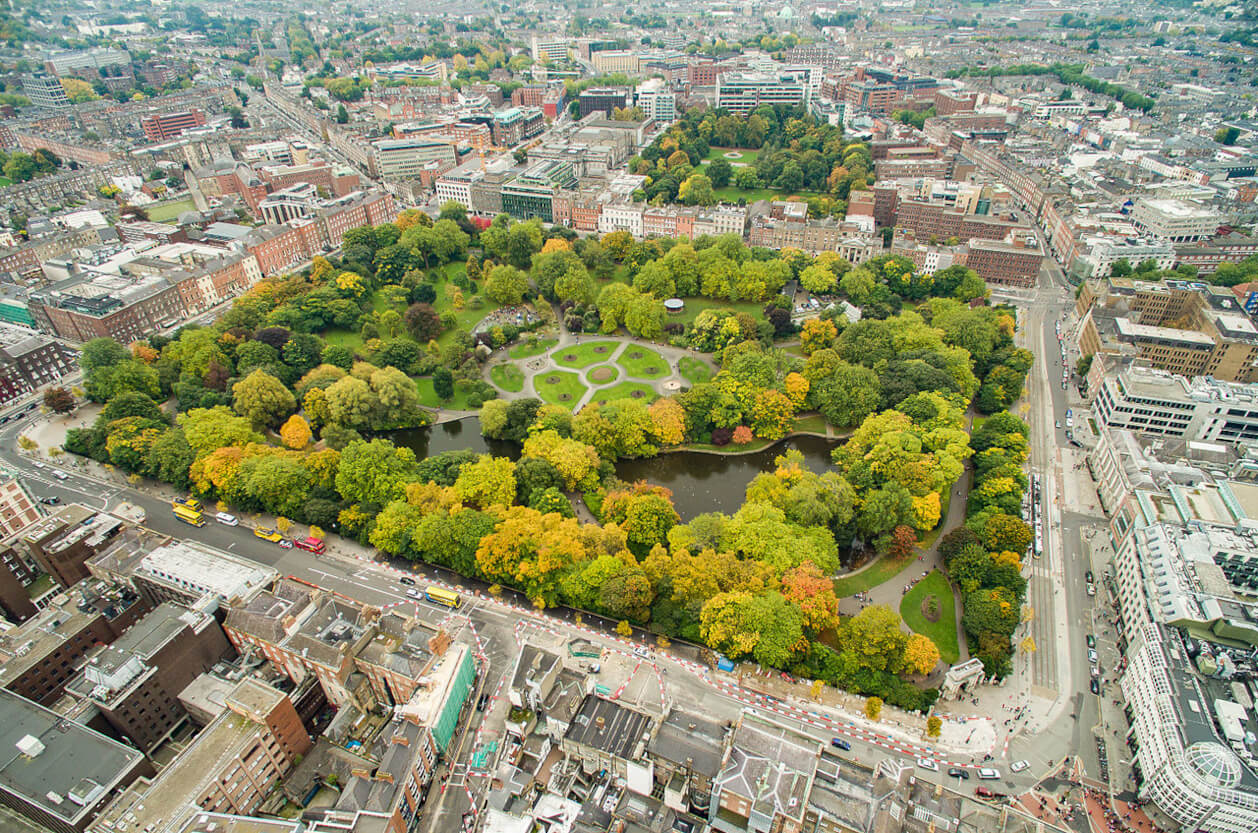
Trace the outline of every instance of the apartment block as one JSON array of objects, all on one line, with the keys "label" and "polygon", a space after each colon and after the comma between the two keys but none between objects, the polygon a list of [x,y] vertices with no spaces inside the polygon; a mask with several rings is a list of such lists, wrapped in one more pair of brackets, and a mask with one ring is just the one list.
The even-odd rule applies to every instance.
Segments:
[{"label": "apartment block", "polygon": [[227,710],[204,729],[178,757],[153,778],[138,778],[103,810],[92,829],[101,833],[140,833],[149,827],[182,822],[202,811],[248,815],[254,812],[277,784],[293,770],[298,758],[309,751],[313,744],[288,696],[256,679],[246,678],[238,684],[226,700]]},{"label": "apartment block", "polygon": [[1214,273],[1222,263],[1237,263],[1258,254],[1258,239],[1233,232],[1227,235],[1209,238],[1192,244],[1174,246],[1175,265],[1184,264],[1197,267],[1198,274],[1205,275]]},{"label": "apartment block", "polygon": [[1216,210],[1182,200],[1141,197],[1137,199],[1131,214],[1132,221],[1141,231],[1175,244],[1190,243],[1214,237],[1224,220]]},{"label": "apartment block", "polygon": [[987,283],[1032,288],[1037,285],[1044,257],[1044,252],[1034,234],[1012,234],[1005,240],[993,240],[977,238],[970,239],[966,244],[966,265],[980,275]]},{"label": "apartment block", "polygon": [[58,77],[41,73],[34,73],[23,78],[23,92],[33,105],[53,110],[69,110],[73,107]]},{"label": "apartment block", "polygon": [[122,543],[121,537],[126,527],[125,522],[114,516],[99,512],[81,504],[69,504],[61,507],[49,516],[23,528],[20,533],[20,540],[38,565],[62,587],[69,588],[90,575],[86,561],[117,543]]},{"label": "apartment block", "polygon": [[46,601],[43,596],[54,592],[54,586],[50,582],[38,584],[41,573],[35,563],[23,549],[11,544],[2,544],[0,548],[0,615],[11,624],[20,624],[38,613],[37,601]]},{"label": "apartment block", "polygon": [[148,756],[188,718],[178,699],[180,692],[199,675],[233,652],[222,630],[212,615],[164,602],[149,613],[115,641],[94,654],[66,687],[67,694],[82,702],[92,704],[115,732]]},{"label": "apartment block", "polygon": [[1093,413],[1097,421],[1113,429],[1201,442],[1249,443],[1258,441],[1258,392],[1250,385],[1231,383],[1203,376],[1189,378],[1134,363],[1106,374],[1093,399]]},{"label": "apartment block", "polygon": [[0,635],[0,687],[41,704],[51,705],[64,694],[65,687],[86,661],[87,655],[100,644],[110,644],[152,607],[130,588],[93,581],[82,584],[71,591],[66,599],[48,606],[20,626]]}]

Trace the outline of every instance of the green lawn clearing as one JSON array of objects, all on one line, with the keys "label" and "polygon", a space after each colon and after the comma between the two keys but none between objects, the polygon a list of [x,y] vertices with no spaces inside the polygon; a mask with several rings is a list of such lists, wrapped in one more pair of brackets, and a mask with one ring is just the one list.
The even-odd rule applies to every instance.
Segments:
[{"label": "green lawn clearing", "polygon": [[682,356],[679,361],[679,370],[682,377],[692,385],[698,384],[709,381],[714,374],[711,368],[705,361],[688,356]]},{"label": "green lawn clearing", "polygon": [[758,158],[759,150],[755,149],[745,149],[718,147],[710,147],[709,154],[705,157],[705,161],[714,161],[718,159],[723,159],[733,165],[743,164],[750,165],[754,164]]},{"label": "green lawn clearing", "polygon": [[634,399],[647,403],[654,401],[659,396],[651,386],[637,382],[625,381],[612,387],[597,391],[593,401],[600,402],[610,401],[618,399]]},{"label": "green lawn clearing", "polygon": [[353,351],[357,352],[363,349],[364,343],[360,333],[348,330],[338,329],[331,329],[323,332],[320,335],[327,344],[343,346]]},{"label": "green lawn clearing", "polygon": [[939,650],[941,658],[947,664],[955,663],[959,656],[958,637],[956,627],[953,591],[946,577],[940,571],[936,570],[921,580],[903,597],[900,607],[900,612],[907,625],[914,631],[929,637]]},{"label": "green lawn clearing", "polygon": [[728,203],[737,203],[741,198],[748,205],[760,200],[777,201],[789,200],[793,197],[819,196],[812,192],[800,192],[794,193],[771,188],[764,188],[744,190],[732,185],[720,188],[714,188],[714,195],[719,202]]},{"label": "green lawn clearing", "polygon": [[795,422],[794,430],[819,434],[825,434],[827,429],[827,424],[824,418],[819,414],[814,413],[798,417]]},{"label": "green lawn clearing", "polygon": [[553,338],[527,339],[509,348],[508,354],[511,359],[523,359],[544,353],[557,343],[557,339]]},{"label": "green lawn clearing", "polygon": [[834,593],[840,598],[848,597],[868,590],[893,578],[910,566],[918,563],[916,559],[916,551],[901,558],[881,557],[870,566],[855,575],[834,580]]},{"label": "green lawn clearing", "polygon": [[433,382],[431,377],[419,377],[415,379],[421,404],[430,408],[442,408],[456,410],[468,410],[467,400],[467,392],[455,384],[453,396],[448,400],[442,400],[438,398],[433,388]]},{"label": "green lawn clearing", "polygon": [[566,367],[580,369],[596,363],[606,362],[620,345],[613,341],[591,341],[566,347],[553,353],[552,357],[556,364]]},{"label": "green lawn clearing", "polygon": [[13,184],[11,179],[4,176],[0,176],[0,187],[8,186]]},{"label": "green lawn clearing", "polygon": [[619,368],[612,364],[599,364],[585,371],[585,376],[588,382],[592,385],[605,385],[616,381],[620,374]]},{"label": "green lawn clearing", "polygon": [[669,375],[671,370],[667,361],[655,351],[639,345],[628,344],[617,359],[617,363],[627,371],[628,375],[643,379],[660,379]]},{"label": "green lawn clearing", "polygon": [[693,324],[696,317],[703,311],[709,309],[731,309],[737,312],[745,312],[758,322],[764,320],[763,304],[756,302],[733,302],[701,297],[691,297],[684,299],[684,307],[681,313],[668,317],[669,322],[678,322],[688,325]]},{"label": "green lawn clearing", "polygon": [[566,371],[552,371],[534,376],[534,386],[539,398],[548,403],[562,405],[570,409],[574,408],[586,391],[586,387],[577,373]]},{"label": "green lawn clearing", "polygon": [[195,205],[192,199],[187,199],[151,206],[146,209],[149,219],[154,222],[165,222],[177,218],[179,214],[189,211],[195,210]]},{"label": "green lawn clearing", "polygon": [[524,384],[524,375],[522,370],[514,364],[500,364],[492,367],[490,373],[491,381],[502,390],[514,393],[522,391]]}]

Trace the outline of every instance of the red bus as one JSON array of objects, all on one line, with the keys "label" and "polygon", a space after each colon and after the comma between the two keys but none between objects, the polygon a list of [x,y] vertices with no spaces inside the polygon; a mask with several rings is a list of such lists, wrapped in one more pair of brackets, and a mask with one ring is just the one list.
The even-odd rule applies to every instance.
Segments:
[{"label": "red bus", "polygon": [[320,554],[326,551],[326,545],[324,541],[320,539],[312,537],[305,537],[307,538],[297,539],[293,542],[296,547],[313,553]]}]

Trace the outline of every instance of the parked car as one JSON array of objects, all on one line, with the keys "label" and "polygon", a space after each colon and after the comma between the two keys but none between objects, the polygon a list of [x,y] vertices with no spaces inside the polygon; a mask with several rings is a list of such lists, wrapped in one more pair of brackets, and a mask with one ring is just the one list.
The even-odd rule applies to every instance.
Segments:
[{"label": "parked car", "polygon": [[400,576],[398,580],[401,584],[413,586],[417,583],[413,579],[408,576]]},{"label": "parked car", "polygon": [[60,498],[54,496],[50,496],[41,499],[41,503],[52,506],[60,503]]},{"label": "parked car", "polygon": [[852,748],[850,742],[841,738],[835,738],[831,739],[831,746],[846,751],[851,751]]},{"label": "parked car", "polygon": [[278,543],[285,540],[281,534],[273,528],[265,527],[259,527],[254,529],[255,536],[273,543]]},{"label": "parked car", "polygon": [[1088,648],[1094,648],[1096,643],[1095,636],[1090,633],[1086,635],[1086,640]]},{"label": "parked car", "polygon": [[985,780],[998,780],[1001,776],[998,769],[987,767],[983,767],[978,770],[978,778]]},{"label": "parked car", "polygon": [[1091,570],[1085,571],[1085,579],[1087,583],[1094,583],[1094,576]]},{"label": "parked car", "polygon": [[1020,760],[1011,764],[1010,769],[1014,772],[1020,772],[1028,769],[1030,765],[1028,761],[1024,760]]},{"label": "parked car", "polygon": [[293,541],[289,539],[283,538],[278,542],[279,547],[285,549],[289,549],[293,548]]},{"label": "parked car", "polygon": [[1086,588],[1088,596],[1092,597],[1096,595],[1096,588],[1094,583],[1088,583]]},{"label": "parked car", "polygon": [[239,519],[233,514],[225,512],[218,512],[215,516],[216,521],[222,524],[230,526],[235,526],[239,525]]},{"label": "parked car", "polygon": [[956,767],[948,768],[948,775],[951,777],[955,777],[964,780],[969,780],[969,773],[964,769]]},{"label": "parked car", "polygon": [[975,794],[977,797],[990,799],[995,797],[995,793],[987,787],[983,786],[978,786],[975,790]]},{"label": "parked car", "polygon": [[1098,661],[1098,655],[1096,650],[1090,648],[1088,651],[1088,659],[1090,663],[1096,664]]},{"label": "parked car", "polygon": [[1091,692],[1095,695],[1100,695],[1100,688],[1098,680],[1094,678],[1090,682],[1090,688]]}]

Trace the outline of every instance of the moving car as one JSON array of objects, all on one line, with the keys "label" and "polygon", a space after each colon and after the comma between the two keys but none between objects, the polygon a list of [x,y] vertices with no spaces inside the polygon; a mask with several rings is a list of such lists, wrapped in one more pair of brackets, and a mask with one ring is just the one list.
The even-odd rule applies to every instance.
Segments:
[{"label": "moving car", "polygon": [[279,547],[285,549],[289,549],[293,548],[293,543],[290,539],[282,538],[278,543]]},{"label": "moving car", "polygon": [[939,771],[939,766],[934,760],[926,758],[918,758],[916,762],[917,766],[921,768],[937,772]]},{"label": "moving car", "polygon": [[1014,772],[1020,772],[1028,769],[1030,765],[1028,761],[1024,760],[1020,760],[1011,764],[1010,769]]},{"label": "moving car", "polygon": [[415,580],[407,576],[400,576],[398,580],[401,584],[413,586],[415,585]]},{"label": "moving car", "polygon": [[965,780],[969,780],[969,773],[964,769],[956,767],[948,768],[948,776],[959,778]]},{"label": "moving car", "polygon": [[49,496],[41,499],[41,503],[52,506],[60,503],[60,498],[55,496]]},{"label": "moving car", "polygon": [[1001,777],[1000,773],[997,769],[988,767],[978,769],[978,778],[985,780],[997,780]]},{"label": "moving car", "polygon": [[60,480],[64,481],[68,479],[68,475],[64,472],[59,470],[54,469],[51,473]]},{"label": "moving car", "polygon": [[413,589],[408,589],[406,592],[406,596],[413,599],[423,599],[423,594],[417,590]]},{"label": "moving car", "polygon": [[34,468],[41,469],[45,468],[45,464],[39,461],[33,461]]},{"label": "moving car", "polygon": [[225,512],[220,512],[215,515],[216,521],[222,524],[230,526],[236,526],[240,523],[238,519],[235,515]]},{"label": "moving car", "polygon": [[1062,428],[1062,424],[1060,420],[1056,421],[1056,426],[1057,430]]},{"label": "moving car", "polygon": [[831,739],[831,745],[836,748],[846,751],[852,751],[851,743],[841,738],[835,738]]},{"label": "moving car", "polygon": [[254,529],[255,536],[273,543],[278,543],[284,540],[283,536],[276,530],[268,527],[259,527]]}]

